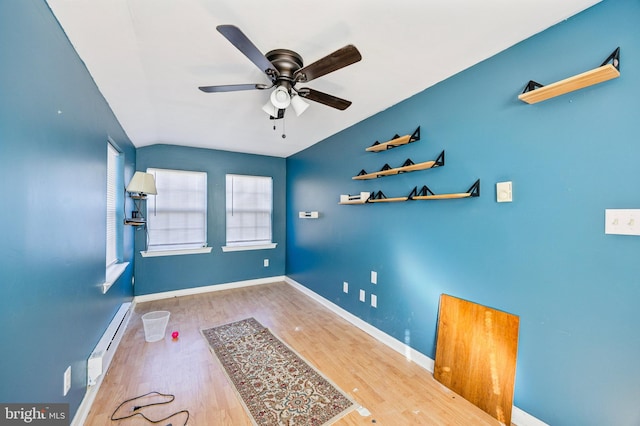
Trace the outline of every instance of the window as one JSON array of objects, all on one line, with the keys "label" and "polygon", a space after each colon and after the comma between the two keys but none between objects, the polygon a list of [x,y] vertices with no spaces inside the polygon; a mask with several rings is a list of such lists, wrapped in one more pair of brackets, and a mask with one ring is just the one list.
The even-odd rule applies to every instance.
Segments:
[{"label": "window", "polygon": [[272,201],[273,183],[271,177],[253,176],[226,174],[226,247],[222,247],[225,251],[253,249],[274,248],[276,244],[272,243]]},{"label": "window", "polygon": [[[156,196],[148,196],[147,205],[148,246],[147,253],[156,252],[165,252],[161,254],[180,254],[210,252],[210,248],[202,250],[207,247],[207,172],[200,172],[150,168],[146,171],[154,175],[157,192]],[[165,253],[168,251],[181,251],[178,253]]]},{"label": "window", "polygon": [[123,262],[123,221],[124,215],[123,211],[124,201],[124,166],[123,155],[113,146],[111,142],[107,142],[107,176],[106,199],[106,259],[105,281],[102,285],[102,292],[106,293],[113,284],[121,275],[127,267],[128,262]]},{"label": "window", "polygon": [[120,193],[118,189],[120,181],[119,176],[122,175],[119,159],[120,153],[109,143],[107,143],[108,150],[107,155],[107,198],[106,215],[107,219],[106,228],[106,266],[108,267],[118,262],[118,245],[121,241],[118,235],[117,216],[117,206],[118,202],[117,198]]}]

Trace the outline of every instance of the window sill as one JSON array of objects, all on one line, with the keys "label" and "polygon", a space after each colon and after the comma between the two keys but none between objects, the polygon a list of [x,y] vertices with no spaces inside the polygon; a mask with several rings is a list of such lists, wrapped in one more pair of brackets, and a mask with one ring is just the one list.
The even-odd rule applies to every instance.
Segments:
[{"label": "window sill", "polygon": [[144,251],[141,251],[140,254],[144,257],[151,257],[172,256],[181,255],[200,254],[209,253],[212,251],[212,247],[202,247],[202,248],[171,250]]},{"label": "window sill", "polygon": [[110,265],[106,270],[105,278],[105,282],[101,286],[103,295],[104,293],[105,295],[110,288],[119,278],[126,269],[130,262],[121,262],[123,263],[118,263]]},{"label": "window sill", "polygon": [[243,251],[254,250],[273,249],[277,247],[277,243],[268,243],[266,244],[242,245],[232,245],[222,246],[222,252]]}]

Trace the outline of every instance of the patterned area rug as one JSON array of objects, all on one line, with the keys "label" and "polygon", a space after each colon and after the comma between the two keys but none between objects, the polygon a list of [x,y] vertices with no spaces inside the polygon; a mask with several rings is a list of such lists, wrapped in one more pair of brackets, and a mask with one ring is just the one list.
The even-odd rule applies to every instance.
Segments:
[{"label": "patterned area rug", "polygon": [[310,425],[317,426],[330,424],[354,408],[354,403],[324,377],[310,366],[290,348],[273,335],[270,331],[253,318],[243,320],[202,331],[212,350],[217,356],[251,416],[255,424],[262,426],[279,425]]}]

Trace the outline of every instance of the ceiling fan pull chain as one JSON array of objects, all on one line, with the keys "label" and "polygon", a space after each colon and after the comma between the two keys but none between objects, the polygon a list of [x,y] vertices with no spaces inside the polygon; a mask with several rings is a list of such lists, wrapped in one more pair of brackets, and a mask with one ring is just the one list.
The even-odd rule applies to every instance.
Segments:
[{"label": "ceiling fan pull chain", "polygon": [[282,127],[282,137],[283,139],[286,138],[285,129],[286,131],[285,126],[285,120],[286,120],[283,116],[282,122],[283,126]]}]

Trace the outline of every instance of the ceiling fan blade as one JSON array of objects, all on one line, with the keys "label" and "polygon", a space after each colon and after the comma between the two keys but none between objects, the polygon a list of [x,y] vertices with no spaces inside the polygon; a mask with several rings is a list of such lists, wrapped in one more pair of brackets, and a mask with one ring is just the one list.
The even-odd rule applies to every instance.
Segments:
[{"label": "ceiling fan blade", "polygon": [[350,106],[352,102],[321,92],[308,88],[302,88],[298,90],[298,94],[304,98],[313,101],[341,110],[344,110]]},{"label": "ceiling fan blade", "polygon": [[263,72],[273,79],[273,77],[278,74],[273,65],[265,56],[249,39],[239,28],[233,25],[220,25],[215,28],[226,38]]},{"label": "ceiling fan blade", "polygon": [[355,46],[351,45],[348,45],[324,57],[313,63],[302,68],[295,73],[297,81],[303,82],[307,82],[352,64],[361,60],[362,56]]},{"label": "ceiling fan blade", "polygon": [[233,84],[231,85],[203,86],[197,87],[202,91],[208,93],[214,93],[235,91],[252,90],[256,89],[259,90],[263,90],[273,86],[262,84]]}]

